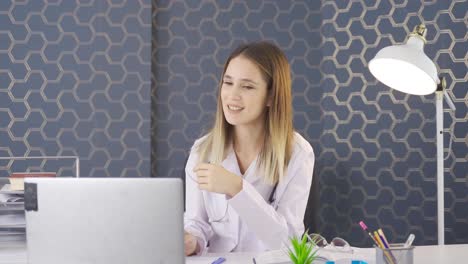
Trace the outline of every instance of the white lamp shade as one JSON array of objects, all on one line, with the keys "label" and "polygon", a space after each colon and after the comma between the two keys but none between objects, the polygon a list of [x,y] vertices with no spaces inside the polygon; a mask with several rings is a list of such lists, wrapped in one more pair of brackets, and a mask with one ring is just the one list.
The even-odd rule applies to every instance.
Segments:
[{"label": "white lamp shade", "polygon": [[408,40],[406,44],[402,45],[397,45],[386,47],[379,51],[374,58],[369,63],[370,72],[381,82],[390,87],[405,93],[417,95],[426,95],[432,93],[436,90],[439,80],[435,64],[427,57],[423,50],[424,42],[420,38],[412,36]]}]

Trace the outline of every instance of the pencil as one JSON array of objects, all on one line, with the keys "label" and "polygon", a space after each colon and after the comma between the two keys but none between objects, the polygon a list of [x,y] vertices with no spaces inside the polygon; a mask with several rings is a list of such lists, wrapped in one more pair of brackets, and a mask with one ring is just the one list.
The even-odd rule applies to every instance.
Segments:
[{"label": "pencil", "polygon": [[388,247],[386,247],[384,243],[380,237],[377,231],[374,231],[374,236],[377,241],[378,241],[379,245],[379,246],[382,250],[386,257],[387,261],[387,263],[394,264],[393,258],[392,257],[389,253],[390,251],[385,249],[388,249]]},{"label": "pencil", "polygon": [[371,232],[369,231],[367,226],[366,225],[363,221],[360,221],[359,223],[361,227],[364,231],[368,233],[369,236],[373,241],[376,246],[379,246],[377,241],[375,239]]}]

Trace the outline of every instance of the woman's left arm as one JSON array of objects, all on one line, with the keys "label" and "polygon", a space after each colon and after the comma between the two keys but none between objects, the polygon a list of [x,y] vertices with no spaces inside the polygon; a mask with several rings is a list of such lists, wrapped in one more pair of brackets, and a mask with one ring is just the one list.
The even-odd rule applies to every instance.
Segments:
[{"label": "woman's left arm", "polygon": [[280,185],[284,184],[281,196],[276,195],[278,200],[272,204],[277,204],[277,209],[269,204],[249,182],[243,180],[243,188],[240,192],[229,200],[229,204],[234,208],[241,218],[248,226],[264,243],[269,249],[277,249],[281,247],[283,243],[288,242],[288,238],[292,236],[300,236],[304,231],[303,219],[307,205],[313,174],[314,163],[315,159],[313,151],[311,150],[307,154],[297,155],[296,158],[291,160],[284,182],[279,183],[277,193],[280,189]]}]

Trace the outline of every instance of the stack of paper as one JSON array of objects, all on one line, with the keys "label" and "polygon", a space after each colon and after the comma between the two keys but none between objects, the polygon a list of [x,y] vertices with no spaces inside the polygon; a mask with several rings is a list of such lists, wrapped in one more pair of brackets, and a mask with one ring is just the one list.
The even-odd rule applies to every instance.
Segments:
[{"label": "stack of paper", "polygon": [[26,226],[24,210],[24,191],[16,191],[11,189],[9,184],[5,184],[0,190],[0,244],[10,244],[13,242],[24,242],[26,239],[26,234],[25,232]]}]

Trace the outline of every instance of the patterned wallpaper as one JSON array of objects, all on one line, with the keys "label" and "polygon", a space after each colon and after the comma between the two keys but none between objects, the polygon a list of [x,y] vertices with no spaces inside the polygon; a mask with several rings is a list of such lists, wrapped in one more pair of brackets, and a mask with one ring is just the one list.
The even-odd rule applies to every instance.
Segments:
[{"label": "patterned wallpaper", "polygon": [[[86,1],[29,0],[24,1],[2,0],[0,4],[0,157],[20,156],[65,155],[79,156],[81,163],[81,176],[104,177],[150,177],[150,104],[151,0],[108,0]],[[74,171],[65,169],[73,165],[73,160],[39,160],[35,162],[1,162],[0,176],[6,176],[12,171],[20,171],[26,169],[58,170],[61,175],[67,176],[74,175]]]},{"label": "patterned wallpaper", "polygon": [[[435,244],[437,240],[436,205],[436,168],[435,109],[434,96],[413,96],[394,91],[380,83],[371,75],[367,67],[369,61],[382,47],[403,41],[416,24],[424,23],[428,28],[426,52],[438,65],[442,74],[448,79],[448,92],[452,97],[457,108],[456,112],[445,111],[446,144],[445,179],[445,203],[446,243],[468,243],[467,117],[467,2],[463,1],[406,1],[400,0],[354,1],[157,1],[153,0],[152,61],[152,174],[159,176],[184,177],[183,167],[193,141],[201,135],[211,123],[215,109],[217,86],[224,61],[232,49],[242,42],[265,39],[274,42],[286,52],[293,70],[294,122],[296,129],[310,141],[316,152],[316,185],[310,199],[305,221],[308,226],[330,239],[335,236],[341,236],[357,246],[370,246],[370,241],[356,223],[364,219],[370,227],[383,227],[392,242],[402,242],[411,232],[416,235],[415,244]],[[454,141],[449,149],[449,134]]]}]

